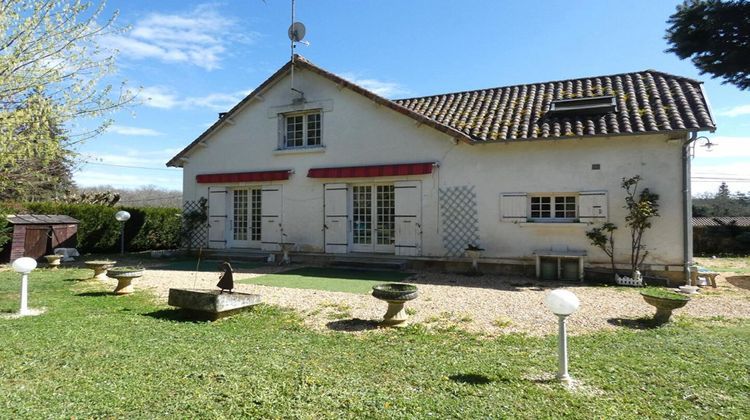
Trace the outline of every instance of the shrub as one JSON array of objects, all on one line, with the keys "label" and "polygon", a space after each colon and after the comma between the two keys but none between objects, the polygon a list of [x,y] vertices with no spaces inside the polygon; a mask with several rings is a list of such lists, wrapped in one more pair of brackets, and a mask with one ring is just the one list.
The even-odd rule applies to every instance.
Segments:
[{"label": "shrub", "polygon": [[80,221],[78,229],[77,248],[84,252],[110,252],[119,250],[120,244],[120,223],[115,220],[114,215],[117,210],[127,210],[131,215],[130,220],[125,223],[125,234],[126,250],[131,251],[138,251],[158,249],[167,249],[179,247],[179,238],[181,225],[180,210],[165,208],[135,208],[131,207],[115,208],[101,205],[85,204],[71,204],[52,202],[26,203],[29,212],[36,214],[62,214],[70,216]]}]

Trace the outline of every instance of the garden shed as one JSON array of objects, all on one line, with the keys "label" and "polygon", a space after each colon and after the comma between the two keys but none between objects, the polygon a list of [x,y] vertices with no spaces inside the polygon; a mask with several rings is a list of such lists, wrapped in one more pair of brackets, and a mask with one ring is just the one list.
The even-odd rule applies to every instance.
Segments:
[{"label": "garden shed", "polygon": [[12,228],[11,242],[7,245],[0,256],[0,261],[11,261],[24,256],[38,259],[51,253],[56,248],[75,248],[77,243],[78,220],[66,215],[9,215],[5,217]]}]

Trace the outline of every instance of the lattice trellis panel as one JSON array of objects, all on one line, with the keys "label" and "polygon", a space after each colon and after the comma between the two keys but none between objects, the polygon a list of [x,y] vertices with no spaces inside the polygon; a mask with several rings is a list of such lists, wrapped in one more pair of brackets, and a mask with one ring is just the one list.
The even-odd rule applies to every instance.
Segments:
[{"label": "lattice trellis panel", "polygon": [[[184,241],[183,246],[187,248],[199,248],[207,246],[208,234],[208,226],[207,222],[205,222],[188,230],[186,225],[182,227],[186,230],[186,234],[183,240]],[[183,205],[183,215],[195,212],[205,212],[205,201],[198,200],[196,201],[186,201]]]},{"label": "lattice trellis panel", "polygon": [[443,245],[446,250],[446,256],[462,256],[467,244],[479,244],[479,223],[476,194],[473,186],[456,186],[439,188],[439,198]]}]

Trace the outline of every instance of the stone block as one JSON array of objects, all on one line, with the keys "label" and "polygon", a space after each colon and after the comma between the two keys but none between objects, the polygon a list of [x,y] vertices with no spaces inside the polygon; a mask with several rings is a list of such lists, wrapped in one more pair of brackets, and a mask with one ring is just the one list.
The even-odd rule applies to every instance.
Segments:
[{"label": "stone block", "polygon": [[214,320],[229,316],[250,308],[255,305],[261,303],[261,296],[257,294],[253,294],[236,292],[230,293],[226,292],[222,293],[218,290],[182,289],[170,288],[168,298],[168,304],[185,310],[191,314],[197,319],[203,319]]}]

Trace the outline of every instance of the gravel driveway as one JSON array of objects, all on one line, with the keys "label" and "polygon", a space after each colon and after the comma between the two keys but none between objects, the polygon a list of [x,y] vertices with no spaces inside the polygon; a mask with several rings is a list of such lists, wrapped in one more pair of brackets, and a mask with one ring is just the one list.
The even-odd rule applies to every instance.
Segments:
[{"label": "gravel driveway", "polygon": [[[568,283],[537,282],[533,279],[495,275],[472,277],[456,274],[425,272],[417,272],[405,282],[418,284],[420,296],[406,305],[411,322],[421,323],[430,328],[452,326],[490,336],[511,332],[518,332],[533,335],[556,334],[556,317],[547,310],[543,302],[546,292],[557,287],[564,287],[574,292],[581,301],[581,309],[569,318],[569,333],[580,334],[600,330],[622,328],[619,321],[654,315],[655,309],[644,302],[636,288],[580,286]],[[265,303],[293,309],[299,312],[308,326],[321,330],[359,331],[373,329],[385,311],[386,304],[368,295],[250,285],[236,283],[236,290],[261,294]],[[718,289],[703,288],[686,307],[676,310],[674,316],[705,317],[750,318],[750,288],[740,287],[750,282],[737,282],[738,277],[730,277],[730,282],[723,276],[718,278]],[[138,280],[134,287],[152,289],[162,301],[166,301],[169,288],[215,288],[219,273],[203,273],[187,271],[172,271],[149,268],[144,277]],[[286,267],[263,267],[246,272],[235,272],[235,280],[301,267],[293,265]]]}]

